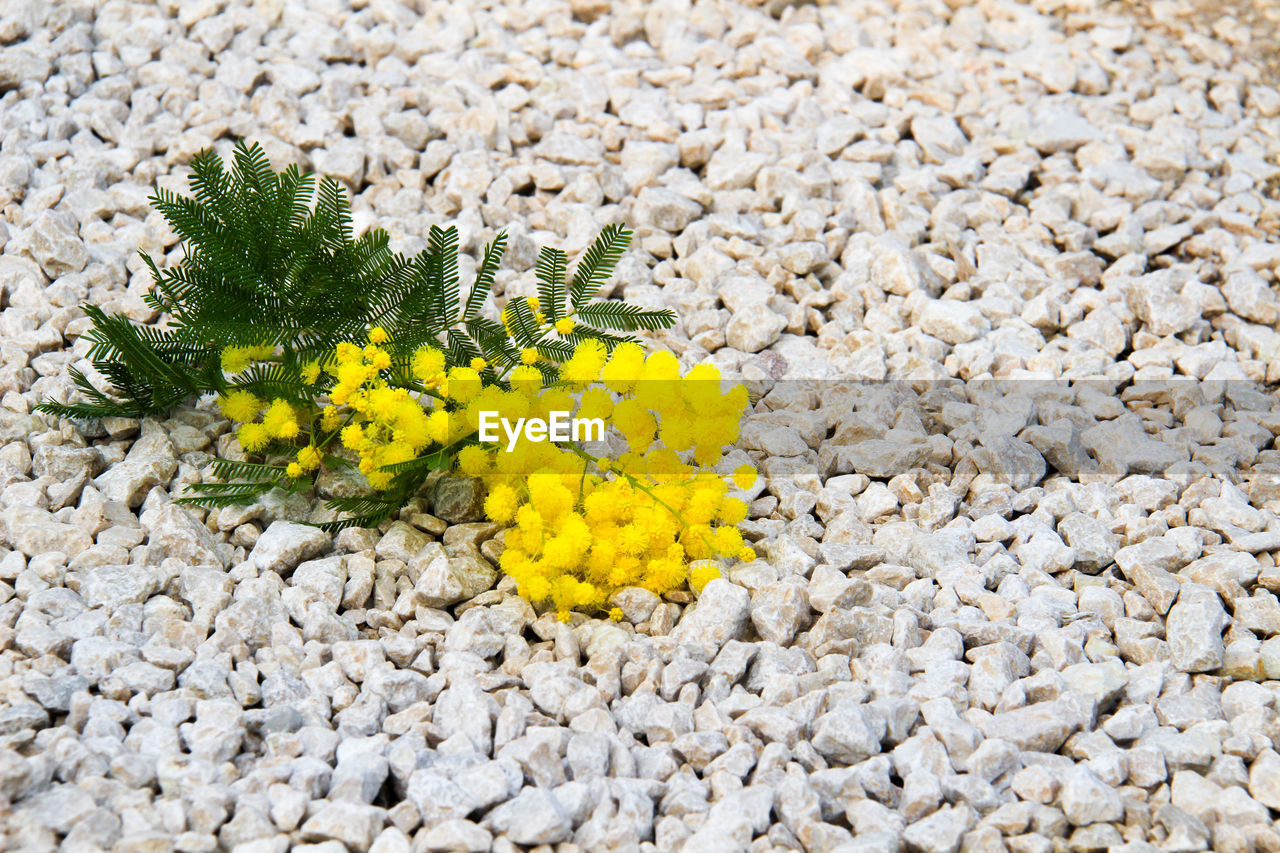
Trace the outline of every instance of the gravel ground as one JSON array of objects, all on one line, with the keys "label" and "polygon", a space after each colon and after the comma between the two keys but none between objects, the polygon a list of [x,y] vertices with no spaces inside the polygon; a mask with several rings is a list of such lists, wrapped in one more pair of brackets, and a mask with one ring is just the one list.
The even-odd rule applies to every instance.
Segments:
[{"label": "gravel ground", "polygon": [[[286,2],[5,2],[0,17],[0,543],[0,804],[6,849],[237,851],[691,851],[1280,850],[1280,448],[1277,203],[1280,95],[1249,56],[1249,31],[1142,29],[1122,9],[1084,0],[734,5],[729,2]],[[360,222],[384,225],[411,251],[431,224],[457,220],[470,252],[504,226],[513,238],[497,293],[527,292],[537,244],[581,250],[609,220],[639,231],[616,277],[618,294],[678,309],[681,325],[655,339],[692,363],[708,357],[763,393],[738,449],[766,472],[745,528],[761,559],[734,567],[698,598],[625,593],[622,623],[535,613],[489,566],[501,545],[466,485],[446,480],[384,529],[329,536],[296,523],[311,507],[278,501],[204,514],[170,505],[231,438],[207,403],[156,422],[56,423],[28,412],[43,396],[68,393],[67,367],[85,363],[83,300],[150,321],[140,250],[159,256],[178,247],[145,200],[153,183],[185,190],[184,165],[197,150],[242,136],[262,141],[278,167],[292,160],[346,181]]]}]

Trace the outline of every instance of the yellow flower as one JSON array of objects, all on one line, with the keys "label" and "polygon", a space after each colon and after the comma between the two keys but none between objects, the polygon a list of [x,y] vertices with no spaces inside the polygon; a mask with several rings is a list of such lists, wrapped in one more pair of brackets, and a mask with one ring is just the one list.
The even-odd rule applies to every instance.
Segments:
[{"label": "yellow flower", "polygon": [[756,480],[757,474],[754,468],[746,463],[736,468],[732,477],[734,483],[738,488],[743,490],[750,489],[754,484]]},{"label": "yellow flower", "polygon": [[658,380],[673,381],[679,378],[679,362],[671,352],[659,351],[649,355],[645,360],[642,376],[644,380],[651,381]]},{"label": "yellow flower", "polygon": [[362,363],[354,362],[347,362],[340,365],[337,370],[337,377],[339,385],[352,390],[362,385],[366,378],[366,369]]},{"label": "yellow flower", "polygon": [[489,471],[490,454],[476,445],[468,445],[459,452],[457,459],[460,471],[469,476],[478,477]]},{"label": "yellow flower", "polygon": [[542,387],[543,380],[542,373],[535,367],[527,365],[514,368],[508,378],[512,389],[525,393],[533,393]]},{"label": "yellow flower", "polygon": [[744,546],[737,555],[739,560],[743,562],[751,562],[756,559],[756,553],[753,547],[748,546]]},{"label": "yellow flower", "polygon": [[344,446],[352,450],[357,450],[364,439],[364,428],[359,424],[350,424],[341,431],[341,439]]},{"label": "yellow flower", "polygon": [[438,444],[443,444],[447,441],[449,434],[449,420],[448,413],[442,409],[437,409],[432,411],[428,417],[428,430],[432,441]]},{"label": "yellow flower", "polygon": [[295,413],[291,405],[285,399],[279,399],[274,400],[263,417],[263,425],[271,437],[288,439],[298,436],[299,430]]},{"label": "yellow flower", "polygon": [[566,478],[558,474],[546,472],[538,472],[529,476],[529,489],[533,506],[544,519],[553,522],[570,509],[575,500],[575,496],[566,485]]},{"label": "yellow flower", "polygon": [[709,582],[722,576],[718,567],[711,563],[701,563],[692,569],[689,578],[689,585],[696,592],[700,593]]},{"label": "yellow flower", "polygon": [[315,445],[308,445],[299,450],[297,457],[297,462],[301,469],[305,471],[309,471],[317,469],[320,465],[322,460],[322,454]]},{"label": "yellow flower", "polygon": [[309,384],[313,384],[318,381],[321,371],[320,364],[314,360],[303,365],[301,372],[302,378]]},{"label": "yellow flower", "polygon": [[518,497],[514,489],[507,485],[499,484],[492,488],[484,503],[485,512],[491,520],[501,523],[509,522],[514,516],[517,508]]},{"label": "yellow flower", "polygon": [[300,478],[304,476],[305,472],[302,466],[297,462],[291,462],[286,467],[286,475],[292,478]]},{"label": "yellow flower", "polygon": [[412,359],[411,368],[414,376],[425,383],[438,382],[444,370],[445,362],[444,353],[432,347],[424,347],[416,351]]},{"label": "yellow flower", "polygon": [[558,320],[555,324],[555,331],[562,336],[571,334],[576,325],[575,321],[568,317]]},{"label": "yellow flower", "polygon": [[255,420],[264,403],[250,392],[245,390],[237,390],[225,395],[220,395],[217,399],[217,406],[227,418],[234,421],[247,422]]},{"label": "yellow flower", "polygon": [[536,312],[540,310],[540,300],[537,296],[527,298],[527,304],[530,310]]},{"label": "yellow flower", "polygon": [[722,503],[719,510],[718,520],[725,524],[735,525],[745,520],[747,516],[748,508],[745,502],[735,498],[726,498]]},{"label": "yellow flower", "polygon": [[341,422],[342,417],[338,408],[334,405],[329,405],[324,407],[321,414],[321,423],[322,429],[329,431],[336,429]]},{"label": "yellow flower", "polygon": [[252,360],[248,348],[242,347],[228,346],[222,351],[221,360],[222,369],[229,373],[238,373],[246,369]]},{"label": "yellow flower", "polygon": [[520,357],[522,364],[527,365],[532,365],[536,363],[540,357],[537,349],[530,347],[521,350]]},{"label": "yellow flower", "polygon": [[468,367],[455,367],[448,372],[446,384],[442,388],[442,395],[459,402],[466,403],[480,393],[481,387],[481,380],[477,371]]},{"label": "yellow flower", "polygon": [[483,371],[488,365],[487,361],[481,357],[478,357],[471,359],[470,364],[471,369],[477,372]]},{"label": "yellow flower", "polygon": [[644,351],[637,343],[623,343],[614,348],[609,360],[602,370],[602,380],[614,393],[626,393],[634,388],[644,366]]},{"label": "yellow flower", "polygon": [[368,339],[371,344],[380,345],[386,343],[390,338],[389,334],[380,326],[376,326],[369,331],[368,335]]},{"label": "yellow flower", "polygon": [[585,385],[598,380],[607,357],[605,346],[600,340],[588,339],[578,344],[573,355],[561,368],[560,376],[563,381],[580,385]]},{"label": "yellow flower", "polygon": [[623,611],[618,607],[613,607],[608,612],[609,619],[616,622],[622,620],[624,616]]},{"label": "yellow flower", "polygon": [[265,426],[255,423],[246,423],[241,426],[238,432],[237,437],[242,448],[248,452],[256,452],[265,448],[270,441],[270,437]]}]

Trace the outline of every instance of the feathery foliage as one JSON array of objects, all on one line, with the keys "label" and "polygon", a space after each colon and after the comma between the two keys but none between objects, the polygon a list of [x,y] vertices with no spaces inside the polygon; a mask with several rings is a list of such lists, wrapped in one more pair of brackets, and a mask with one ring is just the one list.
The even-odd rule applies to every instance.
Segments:
[{"label": "feathery foliage", "polygon": [[[218,481],[194,485],[185,501],[211,507],[250,503],[275,487],[297,492],[310,486],[291,460],[305,448],[310,471],[354,463],[323,448],[337,433],[334,396],[343,386],[341,347],[385,352],[387,366],[362,365],[395,387],[430,396],[438,380],[413,368],[425,350],[442,354],[439,377],[474,369],[484,385],[505,388],[508,375],[528,364],[527,352],[538,353],[537,372],[550,383],[581,341],[599,340],[607,350],[634,339],[625,332],[666,328],[676,319],[670,310],[649,310],[617,301],[592,301],[630,243],[631,231],[609,224],[582,257],[568,283],[566,254],[544,247],[537,261],[538,299],[508,298],[500,323],[483,315],[508,238],[501,232],[487,245],[463,304],[458,262],[459,236],[455,227],[429,229],[427,249],[410,259],[391,250],[387,232],[374,228],[355,239],[347,196],[335,180],[303,173],[294,165],[275,173],[260,145],[236,143],[229,170],[213,151],[202,152],[191,161],[190,197],[157,187],[150,200],[185,244],[185,257],[164,270],[144,255],[154,281],[145,302],[164,315],[164,327],[142,326],[88,304],[90,361],[105,386],[74,368],[69,372],[80,400],[43,402],[37,409],[69,418],[150,417],[203,394],[214,393],[227,416],[242,422],[241,444],[255,462],[216,461],[211,472]],[[362,472],[391,478],[368,496],[332,500],[329,506],[347,516],[327,526],[374,525],[402,506],[421,486],[430,470],[449,466],[466,436],[451,435],[422,445],[411,459],[390,460]]]}]

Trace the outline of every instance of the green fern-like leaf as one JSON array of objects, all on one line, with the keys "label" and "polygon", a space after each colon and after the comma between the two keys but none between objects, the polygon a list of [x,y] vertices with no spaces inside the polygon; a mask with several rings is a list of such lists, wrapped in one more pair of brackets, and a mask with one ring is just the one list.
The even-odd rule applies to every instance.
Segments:
[{"label": "green fern-like leaf", "polygon": [[630,243],[633,232],[618,224],[606,225],[596,240],[587,250],[576,266],[570,290],[570,301],[573,308],[578,311],[589,303],[612,273]]},{"label": "green fern-like leaf", "polygon": [[463,321],[471,320],[477,316],[493,285],[498,266],[507,244],[507,237],[505,231],[499,233],[486,247],[483,259],[477,271],[475,281],[469,294],[463,314]]},{"label": "green fern-like leaf", "polygon": [[584,305],[577,310],[577,315],[582,321],[608,329],[622,331],[655,330],[669,327],[675,321],[675,313],[669,309],[643,309],[627,303],[610,301],[603,301]]},{"label": "green fern-like leaf", "polygon": [[565,294],[564,294],[567,259],[563,251],[545,246],[540,253],[535,266],[535,272],[538,282],[538,296],[541,310],[552,323],[560,319],[563,315]]}]

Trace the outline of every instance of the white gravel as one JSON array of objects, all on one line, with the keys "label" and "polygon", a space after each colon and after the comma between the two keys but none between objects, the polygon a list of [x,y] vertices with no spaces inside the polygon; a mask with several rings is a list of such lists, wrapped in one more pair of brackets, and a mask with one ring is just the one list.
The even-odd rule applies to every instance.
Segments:
[{"label": "white gravel", "polygon": [[[328,851],[895,851],[1280,850],[1280,419],[1279,92],[1246,57],[1247,31],[1150,32],[1094,0],[769,3],[574,0],[502,5],[389,0],[125,2],[9,0],[0,11],[0,848],[25,850]],[[692,598],[625,592],[621,624],[535,613],[491,567],[500,545],[466,485],[446,482],[382,530],[319,535],[296,499],[193,514],[170,503],[229,442],[228,425],[206,406],[183,408],[164,422],[57,423],[28,413],[41,398],[69,392],[68,366],[87,367],[83,300],[150,322],[141,252],[176,253],[175,238],[145,203],[152,184],[185,190],[184,165],[200,148],[259,139],[279,168],[291,161],[338,176],[353,190],[357,223],[386,225],[402,250],[417,251],[430,224],[457,221],[468,252],[505,227],[512,238],[497,294],[529,292],[537,245],[581,251],[607,221],[627,222],[639,233],[614,282],[620,296],[678,310],[680,326],[656,339],[691,363],[708,357],[764,394],[730,463],[752,459],[766,472],[745,527],[760,556]]]}]

